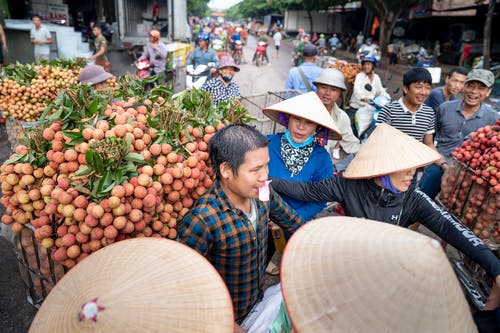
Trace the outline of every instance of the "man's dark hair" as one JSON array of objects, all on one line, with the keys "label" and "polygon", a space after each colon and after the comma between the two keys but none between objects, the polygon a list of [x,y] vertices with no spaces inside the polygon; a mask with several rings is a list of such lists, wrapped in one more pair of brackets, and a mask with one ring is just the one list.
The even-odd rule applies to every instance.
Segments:
[{"label": "man's dark hair", "polygon": [[41,19],[40,15],[36,14],[34,14],[31,16],[31,20],[34,20],[32,19],[37,18],[41,20]]},{"label": "man's dark hair", "polygon": [[407,87],[409,87],[412,83],[421,82],[432,84],[432,77],[430,73],[427,69],[423,68],[412,68],[412,69],[405,73],[403,77],[403,85]]},{"label": "man's dark hair", "polygon": [[454,74],[452,73],[456,73],[467,76],[468,72],[469,71],[465,68],[460,66],[456,67],[454,67],[447,73],[448,77],[450,77]]},{"label": "man's dark hair", "polygon": [[243,164],[246,153],[261,148],[268,147],[269,140],[262,134],[254,128],[244,124],[232,124],[216,132],[209,142],[208,149],[212,166],[217,179],[221,180],[220,165],[225,162],[231,168],[232,172],[236,175],[240,166]]}]

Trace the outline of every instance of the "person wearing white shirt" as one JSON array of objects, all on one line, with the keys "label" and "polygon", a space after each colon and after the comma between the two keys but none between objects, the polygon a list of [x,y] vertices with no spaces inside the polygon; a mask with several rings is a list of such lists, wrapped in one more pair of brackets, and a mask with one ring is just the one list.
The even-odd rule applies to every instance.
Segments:
[{"label": "person wearing white shirt", "polygon": [[336,168],[340,171],[344,169],[360,148],[360,141],[353,133],[350,120],[348,116],[337,104],[341,97],[342,92],[346,90],[345,79],[343,74],[338,69],[328,68],[323,70],[319,76],[312,82],[317,88],[317,94],[320,99],[332,117],[334,122],[342,136],[340,141],[329,140],[327,147],[334,161]]},{"label": "person wearing white shirt", "polygon": [[42,26],[40,17],[36,15],[32,16],[32,21],[34,25],[30,32],[30,40],[33,45],[34,43],[34,50],[35,60],[38,65],[41,60],[49,60],[50,56],[50,45],[53,41],[53,40],[49,31],[46,27]]},{"label": "person wearing white shirt", "polygon": [[390,98],[390,97],[383,86],[380,77],[373,71],[377,64],[377,61],[375,57],[365,57],[362,61],[362,72],[358,73],[355,78],[352,96],[350,102],[350,108],[348,113],[352,124],[354,124],[354,116],[357,110],[368,105],[371,99],[380,96],[384,95]]}]

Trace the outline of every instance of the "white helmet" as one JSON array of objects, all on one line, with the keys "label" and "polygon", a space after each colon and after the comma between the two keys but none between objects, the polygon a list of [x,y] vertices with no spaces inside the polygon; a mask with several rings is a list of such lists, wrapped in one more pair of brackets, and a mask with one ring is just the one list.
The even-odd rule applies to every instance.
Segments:
[{"label": "white helmet", "polygon": [[330,68],[325,68],[321,73],[313,82],[313,84],[323,84],[335,87],[337,87],[345,91],[347,88],[346,89],[344,74],[340,71],[336,69]]}]

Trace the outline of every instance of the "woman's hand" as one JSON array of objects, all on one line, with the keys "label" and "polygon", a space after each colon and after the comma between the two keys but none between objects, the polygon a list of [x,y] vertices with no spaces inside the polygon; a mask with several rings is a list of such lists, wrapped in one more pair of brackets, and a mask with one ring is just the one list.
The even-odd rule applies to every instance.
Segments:
[{"label": "woman's hand", "polygon": [[493,285],[489,296],[487,301],[485,305],[481,310],[494,310],[500,307],[500,275],[498,275],[495,279],[496,284],[495,282]]}]

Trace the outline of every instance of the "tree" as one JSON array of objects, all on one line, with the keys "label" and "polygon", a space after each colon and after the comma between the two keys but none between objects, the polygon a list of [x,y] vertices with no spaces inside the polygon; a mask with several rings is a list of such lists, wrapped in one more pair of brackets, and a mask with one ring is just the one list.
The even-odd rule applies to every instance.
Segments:
[{"label": "tree", "polygon": [[[380,23],[379,30],[380,31],[379,44],[381,49],[385,54],[386,47],[390,40],[394,28],[398,19],[404,10],[412,7],[422,2],[421,0],[367,0],[363,2],[378,18]],[[425,1],[431,2],[430,0]]]},{"label": "tree", "polygon": [[271,1],[253,0],[245,0],[229,8],[225,11],[225,15],[231,19],[237,19],[249,17],[261,17],[275,12],[279,12],[280,8],[272,3]]},{"label": "tree", "polygon": [[208,6],[209,0],[187,0],[187,12],[188,12],[190,16],[194,16],[203,17],[208,15],[210,11],[209,7]]},{"label": "tree", "polygon": [[491,41],[491,31],[493,19],[495,8],[496,0],[489,0],[488,10],[484,27],[483,46],[483,69],[490,69],[490,63]]}]

